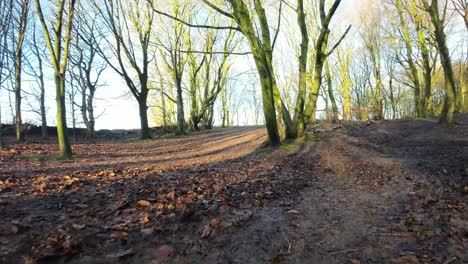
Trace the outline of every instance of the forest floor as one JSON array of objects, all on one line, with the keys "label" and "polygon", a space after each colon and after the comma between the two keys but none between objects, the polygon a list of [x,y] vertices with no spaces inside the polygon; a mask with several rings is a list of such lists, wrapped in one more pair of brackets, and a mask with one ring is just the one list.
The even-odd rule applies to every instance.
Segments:
[{"label": "forest floor", "polygon": [[459,116],[463,124],[452,128],[442,128],[433,120],[405,120],[344,124],[340,127],[325,125],[315,129],[307,139],[289,143],[277,149],[259,149],[266,138],[266,130],[259,128],[233,128],[199,132],[187,137],[164,137],[147,141],[99,139],[96,144],[79,143],[72,146],[76,157],[69,162],[54,157],[57,147],[54,143],[32,138],[28,144],[9,144],[9,150],[0,152],[0,263],[337,263],[468,263],[468,216],[467,211],[468,177],[468,116]]}]

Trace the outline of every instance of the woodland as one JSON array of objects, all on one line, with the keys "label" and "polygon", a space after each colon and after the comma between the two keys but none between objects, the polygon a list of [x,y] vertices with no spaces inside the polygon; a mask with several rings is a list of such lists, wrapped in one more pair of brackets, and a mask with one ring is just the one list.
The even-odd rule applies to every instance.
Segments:
[{"label": "woodland", "polygon": [[0,263],[445,263],[468,263],[468,0],[59,0],[0,0]]}]

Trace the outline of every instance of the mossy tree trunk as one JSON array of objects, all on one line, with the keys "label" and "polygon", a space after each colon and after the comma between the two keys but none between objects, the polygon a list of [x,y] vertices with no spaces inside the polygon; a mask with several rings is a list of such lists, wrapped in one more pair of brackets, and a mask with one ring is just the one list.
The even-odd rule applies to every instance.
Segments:
[{"label": "mossy tree trunk", "polygon": [[428,26],[423,17],[419,14],[418,1],[416,0],[412,0],[412,9],[411,9],[415,24],[418,37],[418,44],[420,48],[421,52],[422,62],[423,66],[424,88],[422,91],[422,118],[427,118],[430,99],[432,95],[432,80],[433,72],[435,68],[431,63],[430,48],[427,39],[430,37],[426,35],[424,28]]},{"label": "mossy tree trunk", "polygon": [[59,146],[60,156],[67,158],[72,158],[72,151],[67,129],[66,106],[65,96],[66,94],[65,90],[66,86],[65,78],[64,74],[55,74],[54,79],[56,87],[56,101],[57,113],[56,117],[58,138]]},{"label": "mossy tree trunk", "polygon": [[429,0],[423,0],[423,2],[426,12],[428,12],[431,18],[431,21],[434,27],[434,33],[437,46],[440,56],[441,63],[444,71],[445,83],[445,97],[444,104],[441,116],[439,122],[446,125],[451,126],[454,124],[454,120],[453,115],[455,110],[456,100],[456,94],[454,74],[450,55],[449,50],[447,45],[446,36],[444,30],[444,20],[440,18],[439,11],[438,0],[431,0],[431,4],[428,3]]},{"label": "mossy tree trunk", "polygon": [[342,104],[343,112],[343,120],[347,120],[347,121],[351,120],[351,98],[350,93],[351,83],[351,79],[349,76],[349,70],[351,59],[351,54],[348,50],[344,50],[345,54],[342,54],[342,52],[338,52],[338,64],[339,70],[341,77],[341,85],[343,96],[343,106]]},{"label": "mossy tree trunk", "polygon": [[416,117],[420,118],[425,116],[424,115],[423,103],[421,99],[421,83],[419,77],[418,69],[416,64],[413,58],[413,52],[412,41],[409,32],[405,17],[403,11],[403,5],[402,0],[396,0],[395,4],[396,6],[400,22],[400,25],[406,50],[406,61],[408,65],[406,68],[408,75],[413,83],[414,97],[414,101],[416,112]]},{"label": "mossy tree trunk", "polygon": [[328,96],[329,96],[332,108],[332,112],[331,119],[332,123],[337,123],[339,120],[339,115],[338,108],[334,94],[332,80],[329,64],[327,59],[325,67],[327,80],[327,86]]},{"label": "mossy tree trunk", "polygon": [[[53,32],[55,41],[52,43],[50,34],[47,23],[43,15],[40,0],[35,0],[37,9],[37,13],[42,26],[48,48],[51,56],[51,60],[54,70],[54,78],[56,89],[57,119],[57,130],[60,156],[66,158],[72,158],[72,149],[68,137],[66,119],[66,109],[65,94],[66,89],[65,82],[65,75],[67,68],[69,56],[69,52],[73,21],[75,4],[76,0],[60,0],[57,5],[56,24]],[[62,30],[65,23],[67,26],[64,37],[62,34]],[[67,14],[67,20],[64,22],[64,14]],[[67,3],[67,12],[65,12],[65,3]]]},{"label": "mossy tree trunk", "polygon": [[[325,62],[327,58],[334,50],[340,43],[349,31],[350,27],[349,27],[342,37],[332,49],[328,49],[328,45],[330,32],[329,26],[332,19],[335,13],[341,2],[340,0],[335,0],[327,14],[325,11],[325,0],[320,0],[319,6],[320,18],[321,26],[319,35],[315,44],[315,63],[313,69],[313,75],[309,89],[309,96],[307,104],[306,104],[304,113],[305,119],[303,120],[310,120],[313,114],[315,113],[317,101],[321,85],[322,85],[323,69]],[[305,127],[305,124],[302,126]]]},{"label": "mossy tree trunk", "polygon": [[[272,146],[277,146],[281,144],[281,138],[278,130],[277,117],[273,90],[273,86],[275,85],[271,62],[272,54],[271,44],[269,40],[269,29],[267,24],[265,28],[265,23],[261,23],[262,38],[263,42],[257,37],[255,31],[251,17],[247,5],[241,0],[229,0],[230,3],[233,10],[233,16],[239,26],[240,29],[247,39],[251,48],[255,64],[259,75],[262,92],[262,100],[266,126],[268,134],[269,142]],[[255,0],[256,11],[261,13],[257,16],[264,16],[260,20],[266,21],[265,14],[261,12],[261,4],[259,0]]]},{"label": "mossy tree trunk", "polygon": [[303,0],[298,0],[296,14],[297,12],[297,21],[300,29],[301,35],[300,53],[299,60],[299,73],[298,94],[296,100],[296,106],[293,119],[294,129],[297,137],[302,137],[304,133],[305,129],[306,120],[304,114],[304,109],[306,101],[307,85],[307,69],[308,59],[309,43],[309,39],[306,22],[306,15],[304,9],[304,5]]}]

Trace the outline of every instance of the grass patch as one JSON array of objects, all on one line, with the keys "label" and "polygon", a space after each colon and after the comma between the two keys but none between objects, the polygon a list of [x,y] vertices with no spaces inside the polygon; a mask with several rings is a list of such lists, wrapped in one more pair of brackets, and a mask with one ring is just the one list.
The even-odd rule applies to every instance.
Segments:
[{"label": "grass patch", "polygon": [[254,152],[256,154],[265,154],[269,153],[274,149],[271,147],[259,147],[261,148],[257,148]]},{"label": "grass patch", "polygon": [[281,146],[282,149],[289,152],[294,152],[299,150],[300,149],[300,145],[298,143],[294,142],[290,143],[283,143]]}]

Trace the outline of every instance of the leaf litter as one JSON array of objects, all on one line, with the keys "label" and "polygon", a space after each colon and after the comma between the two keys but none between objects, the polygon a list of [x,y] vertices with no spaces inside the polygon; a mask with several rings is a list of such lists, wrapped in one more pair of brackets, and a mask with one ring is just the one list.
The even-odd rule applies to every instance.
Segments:
[{"label": "leaf litter", "polygon": [[311,131],[326,139],[319,141],[305,141],[292,151],[285,149],[256,151],[266,138],[264,129],[241,128],[221,129],[199,133],[190,138],[166,138],[142,142],[101,139],[97,145],[78,144],[73,147],[78,157],[67,164],[55,159],[35,160],[24,158],[39,152],[43,155],[53,155],[56,146],[51,142],[44,143],[39,140],[26,145],[9,144],[14,151],[1,151],[0,203],[0,261],[8,263],[45,261],[79,263],[85,261],[149,262],[156,259],[171,259],[175,262],[204,262],[209,263],[230,262],[303,262],[307,260],[326,262],[378,263],[388,259],[393,263],[462,263],[466,261],[467,231],[466,201],[467,186],[463,147],[467,147],[466,125],[448,131],[429,121],[394,121],[371,124],[344,124],[338,129]]}]

